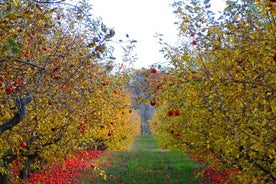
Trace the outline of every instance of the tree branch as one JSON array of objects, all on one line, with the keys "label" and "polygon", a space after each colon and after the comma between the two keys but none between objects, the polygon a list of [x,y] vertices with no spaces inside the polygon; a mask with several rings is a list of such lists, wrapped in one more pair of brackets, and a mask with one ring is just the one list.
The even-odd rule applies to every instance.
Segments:
[{"label": "tree branch", "polygon": [[39,3],[47,3],[51,4],[56,3],[61,3],[65,1],[66,0],[53,1],[47,0],[49,1],[44,1],[34,0],[34,2]]},{"label": "tree branch", "polygon": [[26,107],[27,104],[31,101],[32,97],[33,96],[29,93],[26,98],[17,98],[16,101],[16,105],[18,110],[13,118],[9,120],[9,121],[5,123],[0,126],[0,135],[7,130],[12,128],[18,124],[25,116],[27,112]]},{"label": "tree branch", "polygon": [[47,71],[46,70],[44,67],[37,65],[33,63],[22,60],[15,59],[11,58],[7,58],[5,59],[1,59],[0,62],[11,61],[22,63],[28,65],[32,66],[30,67],[35,67],[41,70]]}]

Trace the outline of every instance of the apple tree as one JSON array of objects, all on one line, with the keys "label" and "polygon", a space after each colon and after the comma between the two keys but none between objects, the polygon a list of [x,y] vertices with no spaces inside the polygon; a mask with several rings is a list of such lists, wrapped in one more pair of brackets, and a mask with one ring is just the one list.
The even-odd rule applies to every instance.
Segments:
[{"label": "apple tree", "polygon": [[256,183],[275,182],[275,171],[276,167],[275,155],[276,137],[275,124],[275,82],[276,78],[275,71],[276,38],[275,13],[274,2],[269,0],[257,1],[249,1],[245,0],[237,2],[229,0],[225,9],[219,18],[214,17],[209,9],[209,0],[202,3],[198,1],[182,1],[175,3],[175,13],[179,19],[179,39],[183,43],[174,47],[164,44],[165,57],[171,61],[172,69],[168,71],[167,77],[171,80],[163,80],[162,92],[155,96],[165,102],[157,104],[157,112],[151,123],[152,130],[157,136],[163,146],[172,149],[179,149],[192,154],[203,160],[206,165],[224,169],[236,169],[240,171],[235,178],[229,178],[236,182],[249,183]]},{"label": "apple tree", "polygon": [[[106,101],[111,95],[112,88],[122,89],[128,78],[126,77],[119,83],[120,75],[111,77],[112,65],[110,61],[112,57],[112,49],[109,48],[108,43],[115,33],[113,29],[109,29],[100,21],[92,17],[90,5],[83,1],[71,3],[63,1],[41,1],[35,0],[27,1],[10,0],[0,2],[0,91],[0,161],[1,183],[5,183],[9,181],[20,182],[20,178],[26,178],[30,173],[39,169],[45,164],[63,159],[66,154],[86,148],[86,144],[98,144],[95,138],[98,134],[97,129],[103,123],[110,125],[111,120],[106,121],[106,116],[115,116],[118,112],[112,113],[111,108],[118,109],[127,106],[129,102],[125,101],[106,107]],[[122,128],[128,130],[130,125],[125,123],[130,116],[126,116],[122,121]],[[127,99],[128,95],[122,92],[121,97]],[[131,132],[125,131],[128,141]],[[16,177],[8,179],[14,174]],[[118,136],[118,142],[122,138]],[[111,100],[117,98],[112,96]],[[127,70],[124,75],[128,74]]]}]

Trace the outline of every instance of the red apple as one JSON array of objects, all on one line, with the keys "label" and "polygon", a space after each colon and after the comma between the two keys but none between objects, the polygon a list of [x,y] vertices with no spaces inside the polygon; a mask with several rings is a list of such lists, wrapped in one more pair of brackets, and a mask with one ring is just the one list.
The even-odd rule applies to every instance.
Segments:
[{"label": "red apple", "polygon": [[151,106],[155,106],[157,102],[155,100],[151,100],[150,104]]},{"label": "red apple", "polygon": [[276,10],[275,9],[276,4],[275,6],[276,2],[272,0],[271,1],[268,6],[269,6],[270,10],[272,11]]},{"label": "red apple", "polygon": [[193,40],[192,43],[193,45],[197,45],[197,41],[195,40]]},{"label": "red apple", "polygon": [[31,55],[27,53],[23,56],[25,56],[25,58],[31,58]]},{"label": "red apple", "polygon": [[58,72],[60,69],[60,67],[55,67],[53,70],[53,72]]},{"label": "red apple", "polygon": [[12,93],[13,92],[13,88],[12,85],[8,85],[5,90],[7,94],[8,93]]},{"label": "red apple", "polygon": [[114,67],[112,65],[108,65],[110,66],[107,66],[107,69],[108,71],[112,71]]},{"label": "red apple", "polygon": [[[273,58],[276,63],[276,52],[273,57]],[[276,3],[276,0],[275,1]]]},{"label": "red apple", "polygon": [[112,131],[109,131],[108,135],[109,137],[112,136]]},{"label": "red apple", "polygon": [[32,119],[37,122],[38,122],[38,116],[36,116]]},{"label": "red apple", "polygon": [[113,93],[116,94],[118,93],[118,90],[117,89],[113,89]]},{"label": "red apple", "polygon": [[175,110],[174,113],[177,117],[178,116],[180,115],[180,111],[179,110]]},{"label": "red apple", "polygon": [[272,112],[272,106],[270,104],[267,109],[268,112]]},{"label": "red apple", "polygon": [[0,80],[3,81],[6,79],[4,75],[0,75]]},{"label": "red apple", "polygon": [[96,47],[95,50],[101,52],[103,52],[105,50],[104,46],[100,45]]},{"label": "red apple", "polygon": [[110,83],[110,81],[106,81],[101,84],[104,86],[108,86]]},{"label": "red apple", "polygon": [[102,129],[106,127],[104,125],[100,125],[101,130]]},{"label": "red apple", "polygon": [[67,85],[63,84],[59,87],[63,90],[67,90],[68,89]]},{"label": "red apple", "polygon": [[15,81],[14,80],[14,85],[23,85],[24,84],[23,80],[19,79]]},{"label": "red apple", "polygon": [[20,147],[23,148],[27,147],[27,143],[23,141],[21,142],[20,143]]},{"label": "red apple", "polygon": [[200,76],[194,75],[193,78],[197,80],[200,80],[202,78]]},{"label": "red apple", "polygon": [[261,79],[257,79],[256,82],[259,83],[263,83],[263,80]]},{"label": "red apple", "polygon": [[96,165],[92,163],[91,166],[92,169],[94,169]]},{"label": "red apple", "polygon": [[191,36],[194,37],[195,35],[195,33],[191,33]]},{"label": "red apple", "polygon": [[57,80],[61,79],[60,78],[60,75],[58,74],[54,74],[54,78]]},{"label": "red apple", "polygon": [[160,89],[162,87],[162,83],[161,85],[160,83],[156,85],[156,89]]},{"label": "red apple", "polygon": [[157,73],[157,69],[153,68],[151,69],[151,73]]},{"label": "red apple", "polygon": [[174,115],[174,111],[173,110],[169,110],[168,113],[169,116],[173,116]]},{"label": "red apple", "polygon": [[176,132],[175,135],[179,137],[181,136],[181,133],[180,132]]}]

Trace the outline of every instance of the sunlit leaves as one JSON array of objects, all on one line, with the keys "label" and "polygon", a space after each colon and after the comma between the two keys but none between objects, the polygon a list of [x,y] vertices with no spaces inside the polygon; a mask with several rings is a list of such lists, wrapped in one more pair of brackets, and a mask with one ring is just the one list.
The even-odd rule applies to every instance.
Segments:
[{"label": "sunlit leaves", "polygon": [[[118,73],[115,77],[111,72],[113,68],[111,60],[112,54],[106,43],[115,33],[112,29],[109,29],[101,23],[90,16],[88,10],[90,6],[84,2],[80,6],[72,6],[68,5],[61,7],[59,3],[47,3],[30,1],[1,2],[0,12],[0,79],[1,83],[0,90],[0,120],[2,125],[8,122],[20,109],[15,99],[26,97],[28,93],[32,93],[32,100],[27,106],[27,116],[10,129],[1,134],[0,141],[1,148],[0,153],[0,159],[8,163],[0,166],[2,172],[9,172],[8,164],[20,158],[20,169],[30,170],[30,166],[35,169],[41,169],[44,163],[49,163],[60,160],[69,153],[82,149],[126,149],[126,145],[132,140],[133,135],[139,133],[139,119],[135,112],[129,113],[131,109],[129,94],[123,89],[129,78],[127,71],[123,74]],[[21,147],[20,142],[26,142],[27,146]],[[100,129],[102,125],[106,129]],[[30,165],[25,165],[27,161]],[[100,148],[103,144],[105,147]],[[19,177],[23,178],[27,175]]]},{"label": "sunlit leaves", "polygon": [[[154,133],[159,135],[160,144],[164,147],[177,148],[191,153],[195,155],[202,154],[206,164],[220,168],[233,167],[240,169],[238,176],[240,182],[249,182],[253,179],[262,182],[270,182],[275,180],[275,170],[274,161],[271,156],[271,150],[275,145],[275,131],[274,126],[275,102],[273,93],[275,84],[275,63],[273,57],[275,53],[275,21],[273,11],[266,9],[267,2],[255,3],[244,1],[239,2],[227,1],[227,6],[219,20],[208,17],[209,23],[199,26],[195,23],[200,21],[203,15],[210,15],[204,8],[198,9],[199,4],[195,3],[185,5],[183,1],[175,4],[177,9],[175,12],[180,19],[180,39],[184,36],[183,43],[176,48],[168,47],[164,49],[174,68],[166,74],[170,80],[162,81],[162,93],[151,93],[153,99],[162,99],[163,104],[158,103],[156,115],[150,123]],[[179,108],[182,113],[178,116],[166,116],[168,111],[175,107]],[[213,162],[215,156],[223,163]],[[182,136],[176,136],[175,132],[180,132]],[[195,45],[192,40],[199,40]],[[212,157],[205,154],[211,152]],[[201,32],[205,28],[205,33]]]}]

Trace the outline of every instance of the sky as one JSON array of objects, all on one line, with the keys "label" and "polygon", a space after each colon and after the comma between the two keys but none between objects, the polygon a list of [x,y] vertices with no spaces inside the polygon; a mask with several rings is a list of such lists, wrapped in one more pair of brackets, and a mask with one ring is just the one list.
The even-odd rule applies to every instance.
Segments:
[{"label": "sky", "polygon": [[[113,40],[117,41],[126,39],[126,34],[128,34],[131,39],[137,40],[135,51],[138,59],[134,64],[134,68],[141,68],[143,67],[148,68],[155,63],[161,63],[165,61],[161,52],[159,52],[160,46],[158,43],[158,39],[153,36],[157,33],[163,34],[164,41],[172,45],[177,42],[177,25],[173,24],[177,20],[173,12],[173,8],[170,6],[175,0],[89,0],[93,7],[92,13],[96,16],[102,18],[105,25],[109,28],[113,28],[116,33]],[[224,0],[211,0],[213,11],[222,10],[224,4]],[[119,60],[121,59],[122,51],[121,47],[118,44],[112,43],[115,48],[114,56]]]}]

